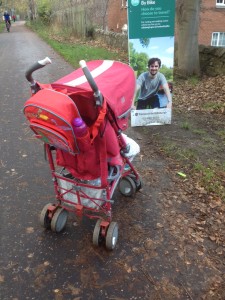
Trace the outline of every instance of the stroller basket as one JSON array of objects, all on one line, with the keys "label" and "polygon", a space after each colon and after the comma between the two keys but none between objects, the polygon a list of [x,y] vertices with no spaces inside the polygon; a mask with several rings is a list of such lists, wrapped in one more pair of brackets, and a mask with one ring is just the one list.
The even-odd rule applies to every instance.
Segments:
[{"label": "stroller basket", "polygon": [[68,204],[79,204],[83,206],[88,208],[97,209],[97,210],[102,206],[106,199],[105,189],[97,188],[97,186],[100,187],[101,185],[100,178],[99,180],[91,181],[80,180],[78,181],[70,181],[66,178],[62,178],[60,175],[56,173],[57,178],[60,192],[60,197],[62,197],[64,201],[68,201]]}]

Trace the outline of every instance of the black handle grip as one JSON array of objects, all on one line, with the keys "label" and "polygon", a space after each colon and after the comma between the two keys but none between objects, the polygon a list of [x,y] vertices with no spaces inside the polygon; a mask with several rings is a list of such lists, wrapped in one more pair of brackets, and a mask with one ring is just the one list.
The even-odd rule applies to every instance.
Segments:
[{"label": "black handle grip", "polygon": [[52,63],[51,62],[51,61],[47,56],[46,58],[37,62],[28,69],[25,74],[26,79],[32,84],[35,84],[35,82],[32,76],[32,73],[37,70],[41,68],[42,68],[48,64]]}]

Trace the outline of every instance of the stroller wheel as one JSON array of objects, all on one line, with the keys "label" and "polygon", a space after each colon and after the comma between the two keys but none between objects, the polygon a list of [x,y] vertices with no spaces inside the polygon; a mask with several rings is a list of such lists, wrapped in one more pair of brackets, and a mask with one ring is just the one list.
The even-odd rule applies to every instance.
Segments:
[{"label": "stroller wheel", "polygon": [[142,180],[140,177],[138,181],[136,181],[136,191],[139,191],[143,186]]},{"label": "stroller wheel", "polygon": [[102,220],[100,219],[98,219],[98,221],[96,223],[93,234],[93,242],[94,246],[99,246],[99,245],[101,241],[101,227],[100,225]]},{"label": "stroller wheel", "polygon": [[62,209],[61,207],[57,209],[52,218],[51,223],[51,227],[52,231],[56,232],[57,233],[61,232],[65,227],[67,221],[68,215],[68,211],[66,211],[63,207]]},{"label": "stroller wheel", "polygon": [[118,238],[118,226],[117,222],[111,222],[108,228],[106,236],[106,248],[109,250],[113,250],[115,248]]},{"label": "stroller wheel", "polygon": [[139,176],[138,180],[137,180],[135,175],[133,174],[129,174],[128,176],[134,180],[136,187],[136,191],[138,191],[143,187],[143,183],[141,177]]},{"label": "stroller wheel", "polygon": [[119,190],[121,194],[127,197],[132,197],[136,191],[136,184],[133,178],[129,177],[130,176],[126,176],[122,178],[121,177],[119,184]]},{"label": "stroller wheel", "polygon": [[40,220],[41,226],[47,229],[50,229],[51,227],[51,220],[48,216],[48,207],[54,205],[51,203],[49,203],[45,205],[41,212],[40,216]]}]

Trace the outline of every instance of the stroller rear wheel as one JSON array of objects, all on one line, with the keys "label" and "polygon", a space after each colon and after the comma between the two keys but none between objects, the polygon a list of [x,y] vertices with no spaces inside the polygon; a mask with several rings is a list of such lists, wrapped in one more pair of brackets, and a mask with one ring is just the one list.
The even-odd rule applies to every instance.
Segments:
[{"label": "stroller rear wheel", "polygon": [[121,194],[127,197],[131,197],[135,194],[136,190],[136,184],[134,180],[134,179],[129,176],[124,176],[126,177],[121,178],[119,184],[119,190]]},{"label": "stroller rear wheel", "polygon": [[133,179],[133,180],[135,183],[136,187],[136,191],[138,191],[143,187],[143,183],[141,177],[139,176],[137,180],[136,177],[134,174],[129,174],[128,176]]},{"label": "stroller rear wheel", "polygon": [[96,223],[93,234],[93,242],[94,246],[99,246],[101,241],[101,221],[103,220],[99,219],[98,220]]},{"label": "stroller rear wheel", "polygon": [[118,226],[117,222],[111,222],[108,228],[106,236],[106,248],[109,250],[113,250],[115,248],[118,238]]},{"label": "stroller rear wheel", "polygon": [[61,232],[65,227],[67,221],[68,215],[68,211],[61,207],[57,209],[52,218],[51,223],[51,227],[52,231],[56,232],[57,233]]},{"label": "stroller rear wheel", "polygon": [[41,226],[47,229],[50,229],[51,227],[51,220],[48,215],[49,214],[48,210],[49,206],[50,206],[54,205],[51,203],[49,203],[45,205],[42,210],[40,216],[40,220]]}]

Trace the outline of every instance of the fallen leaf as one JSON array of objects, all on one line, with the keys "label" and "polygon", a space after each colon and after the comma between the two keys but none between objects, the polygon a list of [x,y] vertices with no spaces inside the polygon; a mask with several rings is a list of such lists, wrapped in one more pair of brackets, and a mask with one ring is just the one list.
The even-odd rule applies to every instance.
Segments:
[{"label": "fallen leaf", "polygon": [[165,226],[161,224],[162,223],[157,223],[157,228],[163,228]]},{"label": "fallen leaf", "polygon": [[32,227],[28,227],[27,229],[26,227],[26,232],[29,233],[33,233],[34,232],[34,228]]}]

